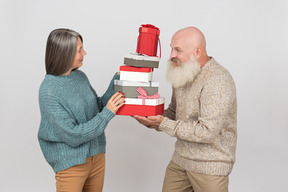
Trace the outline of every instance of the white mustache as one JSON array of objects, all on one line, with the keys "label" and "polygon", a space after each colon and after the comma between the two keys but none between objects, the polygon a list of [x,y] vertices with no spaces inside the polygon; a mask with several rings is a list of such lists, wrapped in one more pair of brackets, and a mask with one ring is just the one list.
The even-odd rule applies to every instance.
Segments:
[{"label": "white mustache", "polygon": [[169,59],[170,62],[176,62],[177,64],[181,64],[182,62],[178,59],[174,57],[174,58]]}]

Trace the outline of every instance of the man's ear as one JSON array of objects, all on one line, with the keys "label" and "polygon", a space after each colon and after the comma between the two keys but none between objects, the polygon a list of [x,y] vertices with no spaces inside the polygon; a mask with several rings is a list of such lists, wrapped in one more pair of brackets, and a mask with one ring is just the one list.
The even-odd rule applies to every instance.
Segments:
[{"label": "man's ear", "polygon": [[200,47],[196,47],[198,48],[195,48],[193,54],[195,56],[193,57],[197,59],[201,57],[202,53],[202,48]]}]

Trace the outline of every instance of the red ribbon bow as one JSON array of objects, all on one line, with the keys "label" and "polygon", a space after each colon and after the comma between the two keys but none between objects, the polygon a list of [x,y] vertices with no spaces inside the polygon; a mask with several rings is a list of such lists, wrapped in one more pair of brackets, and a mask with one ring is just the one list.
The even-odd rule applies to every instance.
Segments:
[{"label": "red ribbon bow", "polygon": [[147,92],[141,87],[140,87],[136,90],[140,95],[137,97],[140,99],[142,99],[142,105],[145,105],[145,99],[156,99],[160,97],[161,96],[157,93],[154,95],[148,96]]}]

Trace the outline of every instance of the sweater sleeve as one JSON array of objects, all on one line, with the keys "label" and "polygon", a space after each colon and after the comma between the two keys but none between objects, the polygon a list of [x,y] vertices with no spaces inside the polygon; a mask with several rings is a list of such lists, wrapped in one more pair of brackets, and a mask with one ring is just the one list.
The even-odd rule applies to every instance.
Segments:
[{"label": "sweater sleeve", "polygon": [[172,120],[175,120],[176,110],[176,101],[174,91],[173,89],[171,100],[171,102],[168,107],[164,112],[163,116],[166,117],[167,117]]},{"label": "sweater sleeve", "polygon": [[61,104],[56,98],[50,97],[41,97],[40,99],[41,121],[42,126],[44,127],[40,133],[39,137],[45,140],[53,142],[63,142],[70,146],[75,147],[81,144],[91,140],[98,136],[102,134],[108,123],[108,122],[116,115],[104,106],[103,110],[90,120],[84,123],[77,123],[71,115]]},{"label": "sweater sleeve", "polygon": [[219,134],[220,130],[224,128],[231,117],[231,113],[232,109],[236,104],[236,91],[234,83],[232,77],[226,74],[222,74],[213,77],[207,82],[202,91],[200,99],[200,113],[197,121],[185,122],[179,120],[175,121],[165,117],[159,127],[159,129],[163,131],[172,136],[179,138],[179,139],[193,142],[206,143],[212,143],[215,137],[215,136]]},{"label": "sweater sleeve", "polygon": [[106,106],[106,105],[108,101],[115,92],[114,87],[114,80],[119,80],[120,78],[120,76],[116,74],[115,74],[110,82],[110,83],[106,91],[103,95],[102,97],[98,97],[97,95],[97,102],[100,109],[101,111],[103,107]]}]

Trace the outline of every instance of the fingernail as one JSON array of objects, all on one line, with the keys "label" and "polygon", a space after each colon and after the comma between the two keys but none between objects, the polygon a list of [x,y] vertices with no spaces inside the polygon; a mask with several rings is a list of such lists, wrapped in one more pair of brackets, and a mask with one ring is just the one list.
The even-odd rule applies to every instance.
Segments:
[{"label": "fingernail", "polygon": [[124,95],[124,93],[121,94]]},{"label": "fingernail", "polygon": [[123,98],[126,98],[124,95]]}]

